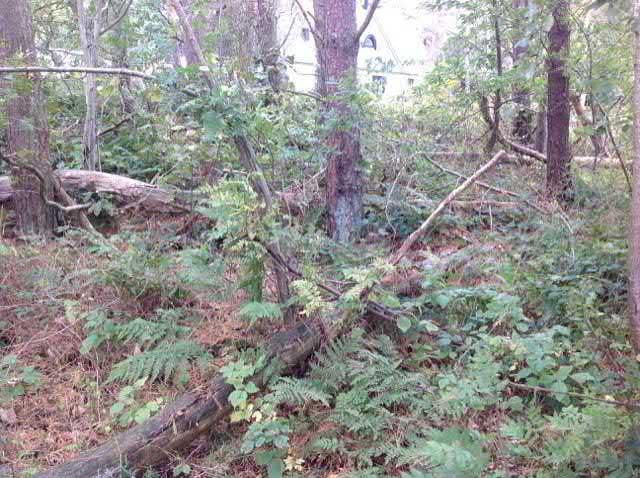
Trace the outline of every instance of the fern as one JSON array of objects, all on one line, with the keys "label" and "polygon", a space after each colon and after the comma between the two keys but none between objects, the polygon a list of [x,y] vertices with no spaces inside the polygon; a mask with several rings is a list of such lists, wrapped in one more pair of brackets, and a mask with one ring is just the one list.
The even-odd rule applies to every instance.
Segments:
[{"label": "fern", "polygon": [[186,369],[189,363],[196,359],[203,362],[206,357],[206,353],[195,342],[185,341],[174,343],[166,343],[137,355],[132,356],[114,365],[107,382],[119,381],[133,383],[140,379],[147,377],[153,381],[159,378],[166,380],[173,378],[181,382],[186,381]]},{"label": "fern", "polygon": [[323,391],[320,383],[309,380],[301,379],[281,378],[272,388],[272,392],[268,397],[269,400],[281,404],[287,404],[295,406],[303,406],[311,402],[318,402],[328,407],[330,398],[329,394]]},{"label": "fern", "polygon": [[114,332],[114,338],[123,343],[128,343],[133,342],[149,347],[158,343],[164,340],[172,340],[188,333],[190,329],[186,327],[180,326],[172,321],[155,322],[139,318],[137,318],[129,322],[117,326]]}]

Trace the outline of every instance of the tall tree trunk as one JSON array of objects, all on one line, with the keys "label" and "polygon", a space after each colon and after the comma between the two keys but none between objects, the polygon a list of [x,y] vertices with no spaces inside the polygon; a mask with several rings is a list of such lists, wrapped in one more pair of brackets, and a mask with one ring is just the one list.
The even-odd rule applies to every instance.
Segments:
[{"label": "tall tree trunk", "polygon": [[639,25],[640,17],[640,0],[633,0],[634,30],[634,75],[633,98],[633,185],[631,208],[631,224],[629,241],[630,245],[629,278],[630,316],[631,341],[636,353],[640,355],[640,29]]},{"label": "tall tree trunk", "polygon": [[553,7],[553,24],[548,34],[549,43],[547,65],[548,72],[547,87],[547,173],[546,184],[548,197],[564,201],[572,200],[573,195],[573,185],[571,175],[571,154],[569,138],[570,116],[571,111],[569,85],[569,75],[566,66],[570,45],[569,0],[555,0]]},{"label": "tall tree trunk", "polygon": [[361,160],[359,127],[353,125],[351,108],[339,91],[342,85],[353,86],[357,81],[357,65],[359,49],[359,40],[356,36],[356,0],[313,0],[315,20],[318,73],[318,91],[327,101],[325,114],[338,124],[328,135],[327,144],[331,150],[326,171],[328,218],[327,228],[330,236],[336,241],[347,242],[354,238],[361,224],[363,187],[361,173],[358,166]]},{"label": "tall tree trunk", "polygon": [[[86,74],[84,82],[85,103],[86,107],[82,141],[82,167],[89,170],[99,169],[98,132],[97,103],[97,77],[93,74]],[[100,20],[104,6],[102,0],[95,0],[95,12],[91,18],[83,0],[77,0],[74,9],[76,13],[79,27],[81,48],[83,53],[83,66],[94,68],[98,66],[97,50],[101,24]]]},{"label": "tall tree trunk", "polygon": [[[496,72],[499,79],[503,73],[502,41],[501,37],[500,16],[499,5],[497,0],[492,0],[493,12],[493,20],[495,47]],[[502,100],[502,93],[499,87],[495,92],[493,103],[493,117],[491,121],[493,127],[491,130],[489,139],[485,147],[485,152],[492,152],[499,139],[501,118],[500,111]]]},{"label": "tall tree trunk", "polygon": [[[4,91],[4,104],[7,121],[8,154],[14,162],[28,165],[39,170],[45,178],[52,178],[52,169],[49,162],[48,130],[46,106],[41,91],[40,77],[36,74],[10,77],[0,77],[0,89]],[[56,213],[42,198],[53,199],[54,191],[53,180],[42,182],[27,169],[14,167],[11,171],[12,184],[15,194],[13,199],[19,230],[24,234],[51,235],[56,224]],[[30,5],[29,0],[0,0],[0,62],[7,64],[17,61],[23,61],[32,65],[36,63],[36,55]]]},{"label": "tall tree trunk", "polygon": [[[516,115],[513,121],[512,130],[513,135],[519,143],[527,145],[531,144],[532,140],[532,116],[530,108],[530,90],[521,86],[517,86],[513,93],[513,99],[517,109]],[[525,35],[525,30],[520,23],[520,17],[516,26],[517,33],[516,37],[517,41],[513,47],[512,53],[514,66],[516,66],[526,54],[528,50],[528,45],[522,40],[526,40]],[[512,0],[512,7],[519,16],[528,8],[529,0]]]}]

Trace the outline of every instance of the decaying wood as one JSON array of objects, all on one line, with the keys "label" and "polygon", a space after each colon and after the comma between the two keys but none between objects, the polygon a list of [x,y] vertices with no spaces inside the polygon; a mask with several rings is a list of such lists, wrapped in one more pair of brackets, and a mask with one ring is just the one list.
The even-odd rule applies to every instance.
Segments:
[{"label": "decaying wood", "polygon": [[442,212],[456,197],[467,189],[484,174],[495,166],[502,158],[506,151],[499,151],[492,159],[479,169],[471,176],[464,181],[460,186],[455,189],[443,200],[422,225],[407,238],[392,257],[390,263],[394,265],[398,264],[410,249],[427,231],[433,222]]},{"label": "decaying wood", "polygon": [[[213,425],[224,417],[232,410],[227,400],[232,389],[220,374],[211,380],[206,388],[185,393],[144,423],[113,437],[103,444],[81,454],[72,461],[56,466],[36,475],[35,478],[113,478],[121,476],[121,469],[125,467],[130,470],[135,470],[165,462],[170,459],[171,454],[186,448],[193,440],[209,431]],[[276,334],[269,343],[267,349],[268,356],[279,360],[284,366],[284,371],[291,370],[299,365],[319,347],[323,335],[332,324],[321,325],[308,320],[284,332]]]},{"label": "decaying wood", "polygon": [[[73,194],[87,191],[101,193],[110,193],[117,204],[132,207],[138,207],[148,212],[171,213],[184,213],[190,209],[181,201],[179,192],[157,187],[144,182],[121,176],[93,171],[79,170],[58,170],[54,173],[59,179],[63,189]],[[8,177],[0,177],[0,203],[10,201],[13,195],[13,190]]]}]

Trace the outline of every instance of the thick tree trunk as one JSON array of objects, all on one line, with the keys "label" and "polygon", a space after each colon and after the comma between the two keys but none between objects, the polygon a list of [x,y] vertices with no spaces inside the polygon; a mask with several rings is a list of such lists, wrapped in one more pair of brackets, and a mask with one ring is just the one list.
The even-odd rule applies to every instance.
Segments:
[{"label": "thick tree trunk", "polygon": [[[7,119],[8,154],[15,162],[32,166],[42,173],[45,178],[52,178],[49,160],[48,131],[46,105],[41,93],[40,76],[35,74],[12,77],[0,77],[0,89],[4,91],[4,103]],[[44,194],[41,194],[41,184],[39,179],[26,169],[13,167],[11,171],[11,182],[14,190],[13,201],[17,216],[18,229],[24,234],[50,235],[56,225],[56,212],[44,202],[43,196],[48,199],[53,199],[54,187],[50,180],[43,185]],[[31,64],[35,64],[36,55],[33,32],[30,3],[26,0],[0,0],[0,41],[0,62],[7,64],[21,60]]]},{"label": "thick tree trunk", "polygon": [[569,0],[555,0],[553,7],[553,24],[548,36],[549,41],[547,65],[548,72],[547,89],[547,179],[546,184],[548,197],[564,201],[572,200],[573,195],[573,185],[571,175],[571,154],[569,138],[570,116],[570,110],[569,73],[566,65],[570,45]]},{"label": "thick tree trunk", "polygon": [[353,125],[351,108],[339,94],[339,87],[349,87],[356,84],[357,65],[359,49],[359,40],[356,36],[357,31],[356,18],[356,0],[313,0],[315,20],[318,73],[318,90],[321,96],[328,99],[325,105],[326,120],[335,121],[338,125],[329,133],[327,144],[330,149],[326,174],[327,189],[326,196],[328,211],[328,232],[335,241],[346,242],[354,238],[357,233],[361,223],[362,208],[361,204],[363,187],[361,173],[358,166],[361,160],[359,127]]},{"label": "thick tree trunk", "polygon": [[634,75],[633,98],[633,185],[631,208],[631,221],[629,242],[630,246],[629,259],[629,294],[630,310],[629,315],[632,344],[636,353],[640,355],[640,29],[640,0],[633,0],[633,13],[635,21],[633,22],[634,34]]},{"label": "thick tree trunk", "polygon": [[[530,145],[532,141],[532,115],[530,107],[530,91],[522,87],[517,87],[513,93],[513,99],[517,109],[512,126],[512,133],[515,139],[520,143],[526,145]],[[522,40],[525,40],[526,30],[521,24],[516,24],[517,33],[516,37],[518,41],[514,44],[512,53],[514,67],[518,64],[526,54],[528,50],[528,45]],[[523,13],[528,9],[529,0],[512,0],[512,8],[524,19]]]},{"label": "thick tree trunk", "polygon": [[[201,391],[188,392],[180,396],[156,415],[144,423],[113,437],[103,444],[91,450],[86,451],[70,462],[52,468],[42,473],[37,474],[34,478],[114,478],[122,476],[122,467],[126,466],[128,470],[137,470],[165,462],[173,453],[185,449],[198,437],[203,435],[232,410],[227,399],[233,388],[226,383],[221,375],[217,375],[209,383],[208,387]],[[283,365],[285,372],[299,366],[320,344],[324,327],[312,322],[305,322],[284,332],[276,334],[267,347],[268,355],[272,358],[277,358]]]}]

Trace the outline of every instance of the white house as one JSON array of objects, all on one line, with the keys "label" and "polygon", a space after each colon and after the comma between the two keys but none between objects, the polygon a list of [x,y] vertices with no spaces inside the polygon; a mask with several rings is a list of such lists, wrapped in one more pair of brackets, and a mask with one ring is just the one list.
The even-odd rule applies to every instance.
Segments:
[{"label": "white house", "polygon": [[[420,7],[420,0],[382,0],[368,28],[362,37],[359,58],[359,80],[361,84],[383,93],[385,97],[393,97],[406,93],[434,63],[440,53],[448,32],[454,27],[454,17],[450,14],[429,12]],[[316,84],[316,61],[315,44],[311,33],[297,3],[309,12],[313,11],[312,0],[282,0],[279,18],[279,34],[284,55],[293,58],[293,62],[288,71],[289,78],[300,91],[312,91]],[[362,23],[371,5],[372,0],[356,0],[358,24]]]}]

